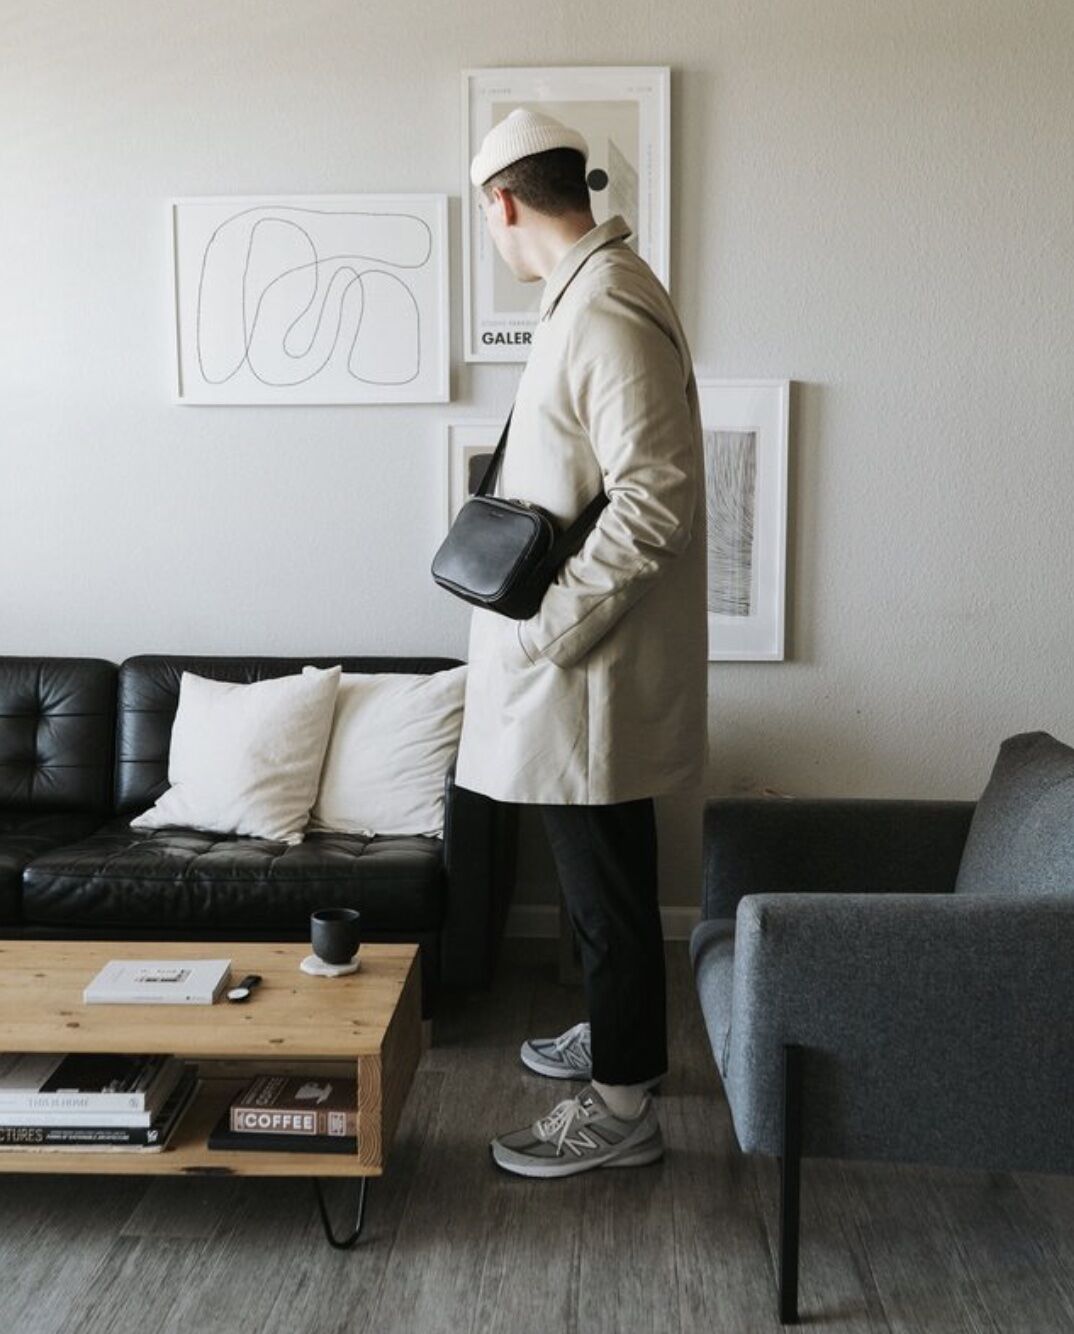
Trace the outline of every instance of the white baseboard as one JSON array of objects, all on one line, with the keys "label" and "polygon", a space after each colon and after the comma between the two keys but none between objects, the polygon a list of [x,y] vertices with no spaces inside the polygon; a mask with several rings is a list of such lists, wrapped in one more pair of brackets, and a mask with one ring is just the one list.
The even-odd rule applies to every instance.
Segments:
[{"label": "white baseboard", "polygon": [[[559,930],[559,908],[553,905],[523,904],[513,906],[509,911],[505,927],[505,935],[514,938],[557,938]],[[685,906],[662,906],[660,910],[664,940],[688,940],[693,927],[699,919],[699,909]]]}]

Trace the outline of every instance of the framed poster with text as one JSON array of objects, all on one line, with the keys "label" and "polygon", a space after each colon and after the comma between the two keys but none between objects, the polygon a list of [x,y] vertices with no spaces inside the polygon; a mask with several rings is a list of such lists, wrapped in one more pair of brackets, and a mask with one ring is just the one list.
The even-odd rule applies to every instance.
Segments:
[{"label": "framed poster with text", "polygon": [[470,164],[487,132],[518,107],[544,112],[581,132],[589,147],[587,172],[593,215],[598,224],[619,213],[633,229],[627,242],[646,260],[665,286],[669,288],[670,118],[670,70],[667,66],[581,67],[470,69],[463,71],[463,251],[465,360],[475,362],[525,362],[543,289],[541,281],[523,283],[516,279],[497,251],[488,232],[481,203],[481,188],[470,184]]}]

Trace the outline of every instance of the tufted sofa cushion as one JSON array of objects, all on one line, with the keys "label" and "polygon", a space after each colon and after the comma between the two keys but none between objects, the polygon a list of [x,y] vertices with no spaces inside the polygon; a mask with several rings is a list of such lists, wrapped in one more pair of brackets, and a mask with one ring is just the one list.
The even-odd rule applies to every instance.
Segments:
[{"label": "tufted sofa cushion", "polygon": [[24,868],[34,858],[56,847],[70,843],[90,833],[100,825],[100,817],[64,812],[0,811],[0,926],[18,924],[22,919],[22,880]]},{"label": "tufted sofa cushion", "polygon": [[36,925],[159,930],[170,928],[262,934],[276,930],[290,933],[307,931],[311,910],[342,905],[361,909],[363,930],[403,932],[439,928],[444,915],[443,844],[438,838],[404,837],[369,838],[333,833],[309,833],[301,844],[177,828],[152,831],[131,830],[125,817],[114,818],[88,837],[36,857],[23,874],[23,910],[26,922]]},{"label": "tufted sofa cushion", "polygon": [[24,866],[39,854],[83,836],[97,828],[110,812],[117,668],[111,663],[99,659],[0,656],[0,926],[18,923],[21,916],[21,880]]},{"label": "tufted sofa cushion", "polygon": [[29,812],[96,811],[106,815],[111,809],[113,742],[117,670],[114,664],[103,660],[82,658],[13,657],[0,657],[0,810]]}]

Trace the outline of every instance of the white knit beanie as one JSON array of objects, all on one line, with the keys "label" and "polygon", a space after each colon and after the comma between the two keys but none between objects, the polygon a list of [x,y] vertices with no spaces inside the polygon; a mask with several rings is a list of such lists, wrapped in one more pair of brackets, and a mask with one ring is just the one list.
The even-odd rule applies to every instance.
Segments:
[{"label": "white knit beanie", "polygon": [[481,185],[497,172],[522,157],[560,147],[577,149],[588,160],[588,144],[582,135],[550,116],[522,108],[516,108],[485,135],[479,151],[472,161],[470,172],[471,181],[476,187]]}]

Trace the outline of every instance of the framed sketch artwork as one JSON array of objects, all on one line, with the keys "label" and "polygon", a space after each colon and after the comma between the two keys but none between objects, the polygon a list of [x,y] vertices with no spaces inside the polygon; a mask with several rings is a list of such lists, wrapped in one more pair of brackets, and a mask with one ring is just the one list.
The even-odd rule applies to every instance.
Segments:
[{"label": "framed sketch artwork", "polygon": [[170,204],[176,311],[177,401],[186,404],[332,404],[443,402],[449,399],[449,317],[446,194],[358,194],[354,195],[177,198]]},{"label": "framed sketch artwork", "polygon": [[463,157],[462,168],[464,308],[464,345],[466,361],[525,362],[536,321],[543,283],[518,281],[499,255],[487,229],[480,200],[481,190],[470,182],[470,165],[488,131],[518,106],[550,115],[582,133],[588,145],[587,175],[594,217],[598,224],[619,213],[633,229],[626,241],[648,262],[665,286],[669,286],[669,243],[670,70],[666,66],[471,69],[463,71]]},{"label": "framed sketch artwork", "polygon": [[703,428],[707,506],[709,660],[783,660],[784,648],[789,380],[713,380],[697,381]]},{"label": "framed sketch artwork", "polygon": [[446,424],[447,446],[443,453],[446,471],[443,483],[443,495],[445,500],[444,529],[445,536],[463,504],[472,497],[490,463],[504,425],[503,421],[486,419],[455,422]]}]

